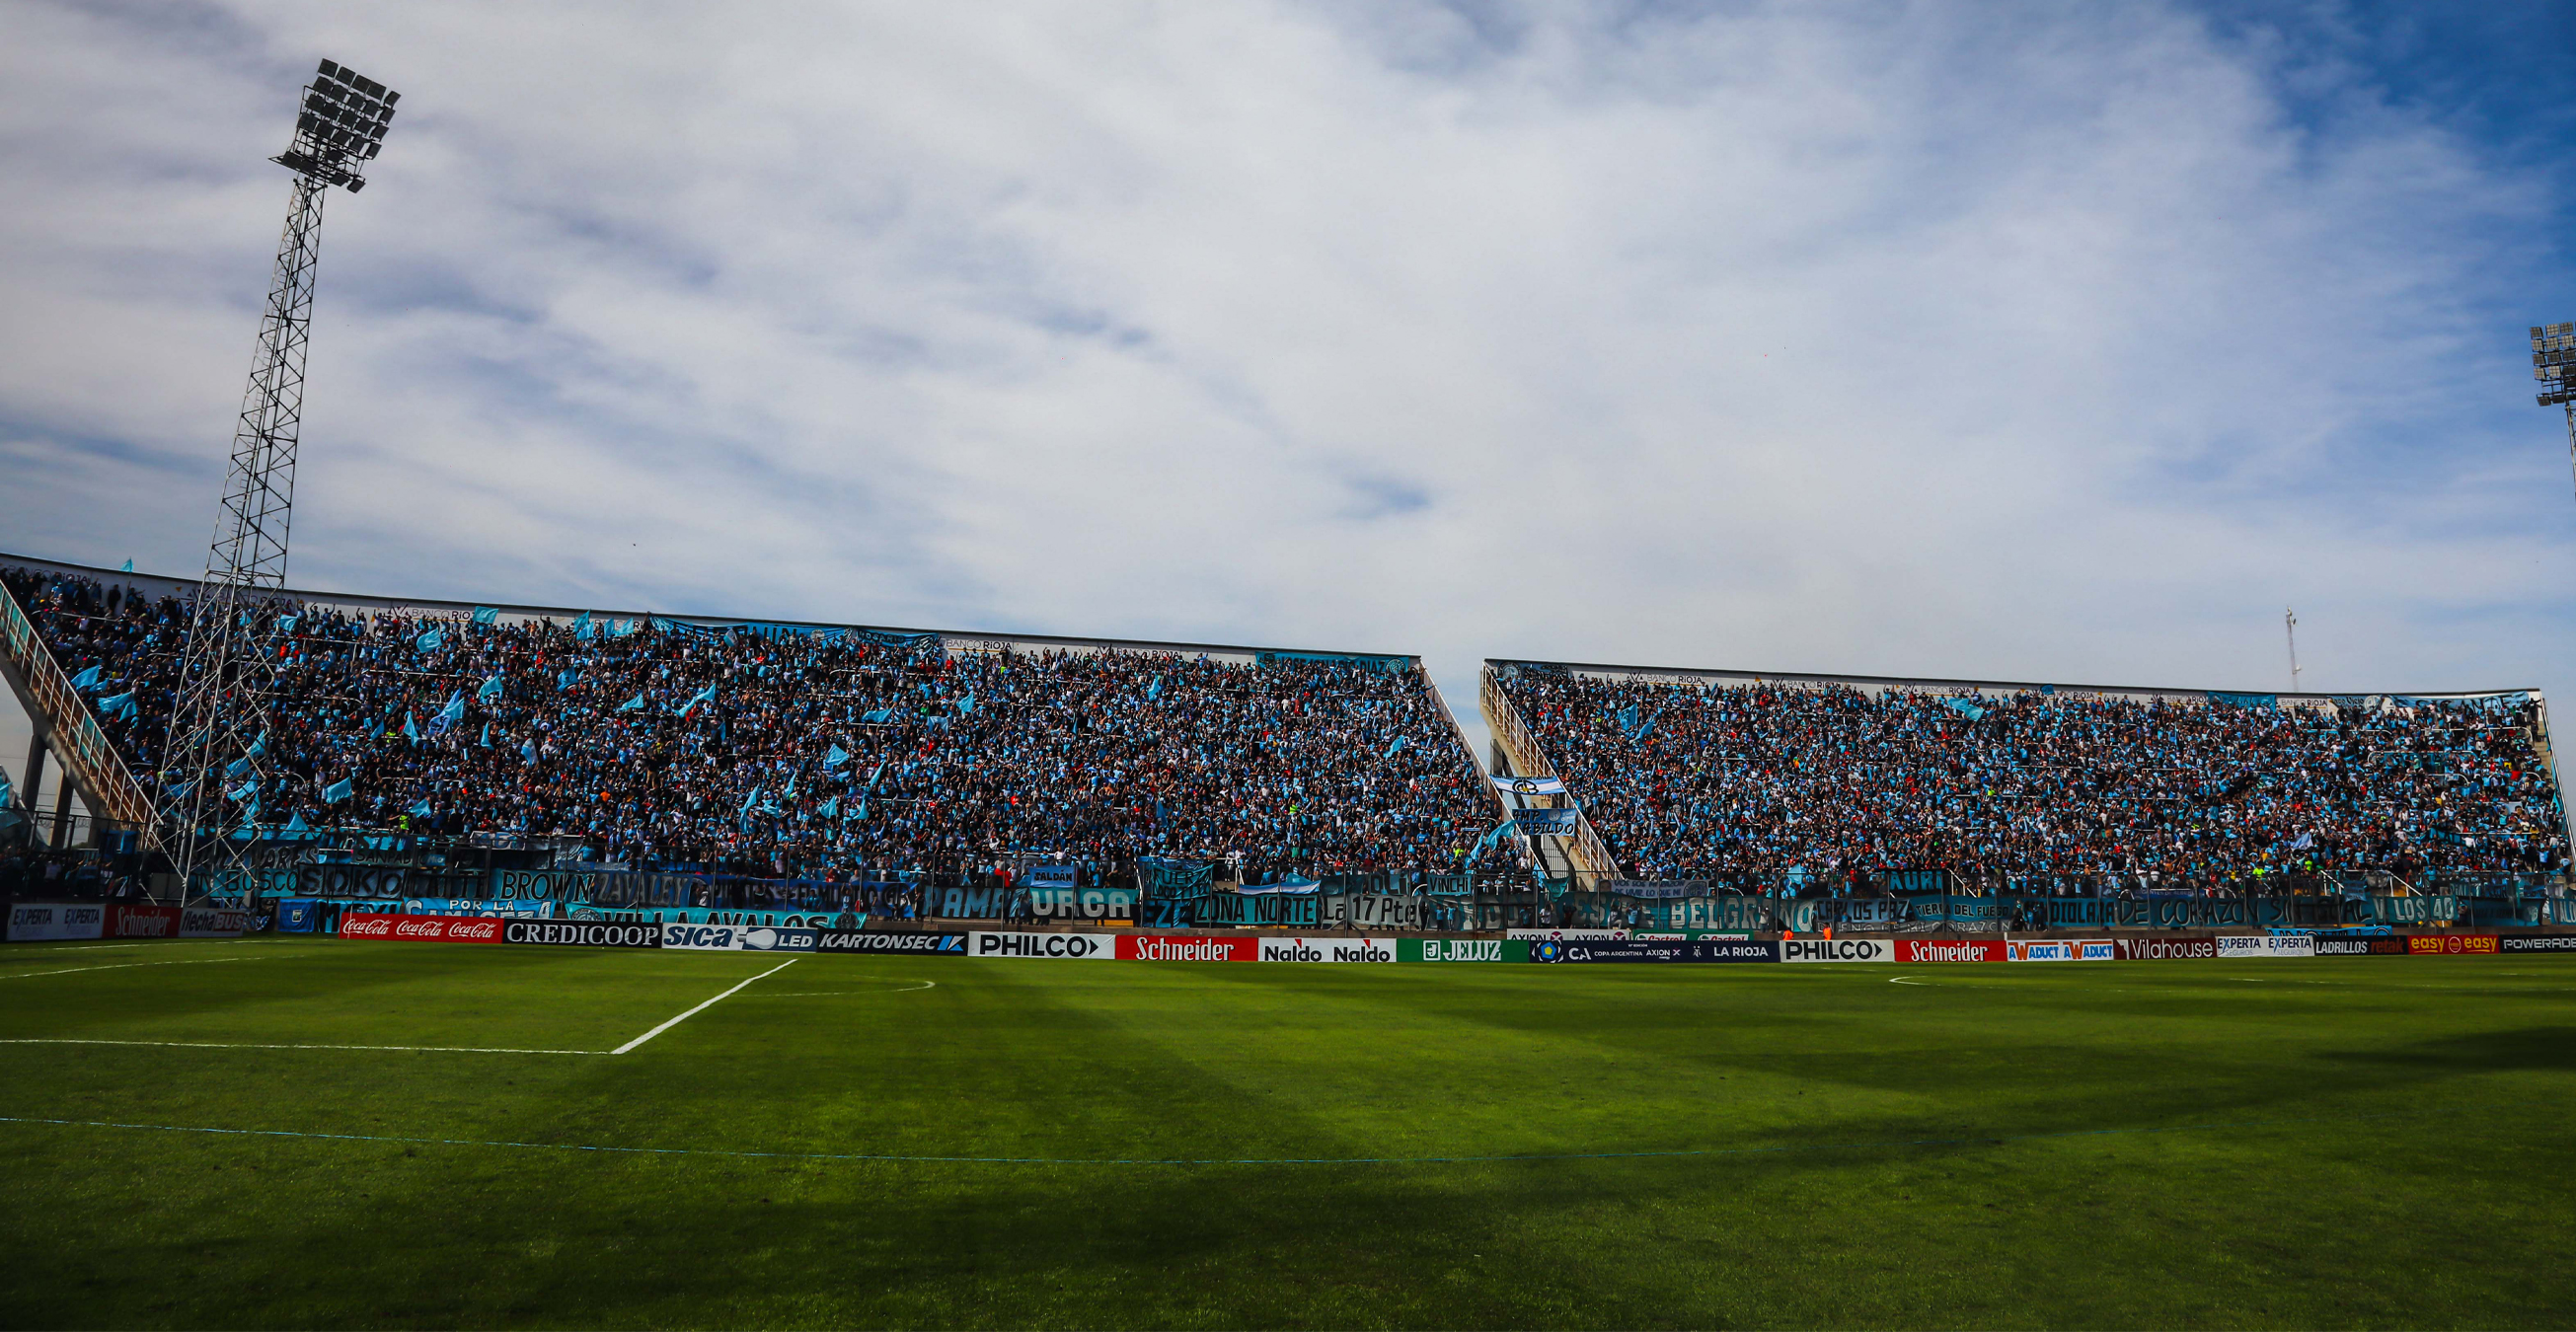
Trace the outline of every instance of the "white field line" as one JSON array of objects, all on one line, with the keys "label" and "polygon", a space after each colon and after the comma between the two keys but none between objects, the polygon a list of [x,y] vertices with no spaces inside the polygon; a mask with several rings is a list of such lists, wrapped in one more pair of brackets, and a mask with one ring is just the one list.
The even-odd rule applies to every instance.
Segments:
[{"label": "white field line", "polygon": [[791,958],[767,971],[746,979],[726,990],[667,1020],[609,1053],[619,1055],[626,1054],[643,1045],[662,1033],[757,981],[786,968],[802,958]]},{"label": "white field line", "polygon": [[123,1045],[189,1048],[234,1048],[300,1050],[357,1050],[599,1056],[610,1052],[575,1050],[391,1045],[164,1041],[146,1040],[64,1038],[0,1038],[0,1045],[40,1044]]},{"label": "white field line", "polygon": [[193,959],[162,962],[120,963],[37,972],[0,975],[0,980],[21,979],[111,969],[125,969],[138,967],[260,961],[269,959],[257,957],[242,957],[218,959]]},{"label": "white field line", "polygon": [[937,987],[936,981],[916,978],[892,978],[853,976],[842,979],[880,981],[891,987],[884,990],[876,990],[805,992],[760,992],[755,998],[820,997],[851,995],[876,995],[919,991]]},{"label": "white field line", "polygon": [[15,955],[0,954],[0,959],[15,960],[59,953],[82,953],[115,949],[196,947],[237,945],[245,941],[238,939],[202,939],[198,940],[165,940],[150,942],[103,944],[65,943],[60,947],[35,949],[27,953]]}]

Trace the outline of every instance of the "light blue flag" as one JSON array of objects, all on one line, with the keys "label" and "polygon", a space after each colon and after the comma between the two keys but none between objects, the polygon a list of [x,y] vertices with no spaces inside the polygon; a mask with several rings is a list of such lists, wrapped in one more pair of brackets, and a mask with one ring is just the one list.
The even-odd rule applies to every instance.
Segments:
[{"label": "light blue flag", "polygon": [[300,810],[291,815],[290,821],[281,831],[291,834],[300,834],[309,832],[310,828],[303,818]]},{"label": "light blue flag", "polygon": [[464,719],[466,706],[461,692],[456,692],[433,720],[431,727],[431,735],[441,734]]},{"label": "light blue flag", "polygon": [[738,812],[738,817],[748,814],[760,797],[761,793],[760,788],[756,787],[747,796]]},{"label": "light blue flag", "polygon": [[797,785],[797,774],[792,771],[782,798],[793,799],[796,793]]},{"label": "light blue flag", "polygon": [[120,572],[129,573],[135,572],[135,568],[133,559],[129,558],[123,562],[120,568]]},{"label": "light blue flag", "polygon": [[975,710],[975,695],[970,692],[959,701],[958,710],[965,714],[972,714]]},{"label": "light blue flag", "polygon": [[225,773],[227,779],[239,779],[251,770],[253,765],[250,759],[246,757],[235,760],[227,766]]},{"label": "light blue flag", "polygon": [[596,629],[589,612],[584,610],[573,625],[574,636],[581,641],[589,641],[595,637]]},{"label": "light blue flag", "polygon": [[868,817],[866,800],[862,798],[856,804],[853,811],[848,815],[848,820],[864,820]]},{"label": "light blue flag", "polygon": [[609,622],[609,632],[612,637],[624,637],[634,635],[643,624],[642,619],[631,619],[623,622],[613,621]]},{"label": "light blue flag", "polygon": [[480,626],[486,626],[496,624],[497,612],[496,608],[485,606],[477,606],[472,610],[471,623]]},{"label": "light blue flag", "polygon": [[282,633],[292,633],[300,621],[299,615],[288,614],[279,616],[276,622],[276,629]]},{"label": "light blue flag", "polygon": [[866,723],[881,723],[890,722],[893,717],[892,709],[875,709],[862,714],[861,722]]},{"label": "light blue flag", "polygon": [[255,757],[264,754],[266,746],[266,734],[264,730],[255,740],[246,752],[248,756]]},{"label": "light blue flag", "polygon": [[497,673],[486,678],[478,688],[476,697],[478,701],[488,701],[500,697],[503,692],[503,688],[500,676]]},{"label": "light blue flag", "polygon": [[483,729],[478,743],[480,747],[491,748],[491,725],[488,721]]},{"label": "light blue flag", "polygon": [[834,818],[838,816],[840,811],[840,798],[836,795],[817,808],[816,815],[825,818]]},{"label": "light blue flag", "polygon": [[244,782],[240,786],[225,793],[226,799],[237,803],[251,797],[255,794],[257,787],[255,782]]},{"label": "light blue flag", "polygon": [[414,716],[407,712],[402,734],[412,743],[417,744],[421,738]]},{"label": "light blue flag", "polygon": [[433,628],[424,632],[415,639],[415,646],[418,651],[425,653],[435,650],[443,644],[445,637],[444,628]]},{"label": "light blue flag", "polygon": [[1409,737],[1398,735],[1385,753],[1385,758],[1392,758],[1407,745]]},{"label": "light blue flag", "polygon": [[1151,682],[1145,696],[1150,700],[1158,699],[1164,678],[1159,675]]},{"label": "light blue flag", "polygon": [[409,813],[416,816],[427,817],[434,814],[434,810],[430,803],[425,798],[418,801],[409,809]]},{"label": "light blue flag", "polygon": [[640,693],[620,705],[614,710],[620,713],[638,710],[644,707],[645,702],[644,695]]},{"label": "light blue flag", "polygon": [[532,763],[536,760],[537,752],[532,740],[525,740],[522,745],[520,751],[524,762]]},{"label": "light blue flag", "polygon": [[558,678],[559,691],[568,691],[577,681],[579,677],[579,670],[567,669],[559,673]]},{"label": "light blue flag", "polygon": [[848,761],[851,756],[834,742],[829,748],[823,760],[824,765],[828,768],[835,768]]},{"label": "light blue flag", "polygon": [[71,681],[71,686],[77,690],[86,690],[99,686],[101,675],[101,666],[93,665],[75,675]]},{"label": "light blue flag", "polygon": [[137,711],[133,699],[133,693],[129,692],[97,700],[96,706],[101,716],[113,716]]},{"label": "light blue flag", "polygon": [[692,698],[679,711],[678,715],[684,719],[690,716],[699,706],[713,703],[717,688],[716,684],[711,684]]}]

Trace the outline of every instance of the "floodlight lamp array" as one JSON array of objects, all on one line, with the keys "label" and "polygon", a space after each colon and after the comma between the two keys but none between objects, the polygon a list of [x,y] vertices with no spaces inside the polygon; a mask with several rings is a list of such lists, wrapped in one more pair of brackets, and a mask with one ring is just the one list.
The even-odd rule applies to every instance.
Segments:
[{"label": "floodlight lamp array", "polygon": [[363,164],[377,156],[400,94],[326,58],[320,62],[315,78],[305,87],[290,148],[273,160],[303,174],[356,192],[364,187]]},{"label": "floodlight lamp array", "polygon": [[2543,386],[2537,400],[2543,406],[2576,403],[2576,323],[2559,323],[2545,326],[2531,326],[2530,330],[2534,376]]}]

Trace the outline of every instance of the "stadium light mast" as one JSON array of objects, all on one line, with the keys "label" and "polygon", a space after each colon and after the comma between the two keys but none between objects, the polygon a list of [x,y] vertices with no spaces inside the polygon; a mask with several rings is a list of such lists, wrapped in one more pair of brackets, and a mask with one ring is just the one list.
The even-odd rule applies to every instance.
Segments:
[{"label": "stadium light mast", "polygon": [[2298,662],[2295,643],[2295,627],[2297,623],[2294,610],[2285,608],[2285,634],[2287,640],[2291,682],[2291,694],[2299,693],[2299,677],[2302,669]]},{"label": "stadium light mast", "polygon": [[244,870],[252,840],[233,836],[256,825],[261,797],[270,791],[264,699],[272,668],[256,642],[265,624],[248,623],[284,584],[310,317],[317,275],[319,231],[328,188],[364,189],[364,167],[377,156],[400,94],[326,58],[304,88],[290,146],[271,160],[293,172],[288,215],[234,440],[218,521],[197,603],[153,800],[183,902],[203,873]]},{"label": "stadium light mast", "polygon": [[2571,470],[2576,472],[2576,324],[2560,323],[2554,325],[2530,327],[2534,379],[2542,382],[2537,401],[2542,406],[2560,405],[2564,408],[2570,437]]}]

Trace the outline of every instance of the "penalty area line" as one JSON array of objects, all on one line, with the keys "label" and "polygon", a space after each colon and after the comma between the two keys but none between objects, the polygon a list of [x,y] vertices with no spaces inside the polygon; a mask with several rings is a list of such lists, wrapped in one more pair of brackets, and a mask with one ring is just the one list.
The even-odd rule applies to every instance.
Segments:
[{"label": "penalty area line", "polygon": [[802,958],[791,958],[777,966],[742,981],[728,989],[667,1020],[609,1053],[621,1056],[635,1050],[664,1032],[755,982],[792,965]]},{"label": "penalty area line", "polygon": [[163,1125],[0,1115],[0,1123],[233,1136],[583,1152],[611,1155],[645,1155],[845,1162],[1139,1167],[1422,1165],[1745,1156],[1926,1147],[1979,1146],[2103,1136],[2138,1136],[2295,1125],[2346,1124],[2416,1117],[2396,1113],[1944,1138],[1697,1149],[1376,1158],[1199,1158],[1150,1159],[942,1156],[648,1147],[437,1138],[282,1130]]},{"label": "penalty area line", "polygon": [[207,1042],[82,1038],[0,1038],[0,1045],[38,1044],[119,1045],[183,1048],[314,1050],[356,1050],[487,1053],[598,1056],[609,1052],[551,1049],[358,1044]]}]

